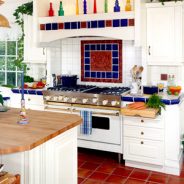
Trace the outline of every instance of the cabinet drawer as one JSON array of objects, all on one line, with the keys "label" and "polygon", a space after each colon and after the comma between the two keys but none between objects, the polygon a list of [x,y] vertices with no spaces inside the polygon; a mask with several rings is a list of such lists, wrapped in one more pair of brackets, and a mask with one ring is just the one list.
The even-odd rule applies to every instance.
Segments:
[{"label": "cabinet drawer", "polygon": [[139,139],[125,137],[124,140],[124,159],[126,160],[130,160],[134,161],[147,163],[152,164],[163,165],[164,161],[164,143],[161,141],[155,141]]},{"label": "cabinet drawer", "polygon": [[138,138],[143,139],[158,140],[162,140],[160,141],[164,140],[164,131],[162,129],[152,128],[145,127],[133,126],[124,125],[124,134],[123,134],[124,136]]},{"label": "cabinet drawer", "polygon": [[147,118],[135,117],[131,117],[123,116],[123,121],[124,125],[129,125],[136,126],[145,127],[160,128],[164,128],[164,122],[162,117],[157,118],[155,119]]},{"label": "cabinet drawer", "polygon": [[25,102],[26,104],[35,105],[42,105],[43,107],[44,103],[43,96],[35,95],[25,95]]}]

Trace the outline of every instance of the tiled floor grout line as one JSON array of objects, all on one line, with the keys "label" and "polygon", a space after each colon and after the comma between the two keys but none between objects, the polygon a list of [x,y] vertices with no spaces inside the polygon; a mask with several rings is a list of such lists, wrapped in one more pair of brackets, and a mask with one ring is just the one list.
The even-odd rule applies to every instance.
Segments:
[{"label": "tiled floor grout line", "polygon": [[123,184],[126,184],[127,180],[128,182],[129,177],[133,172],[135,169],[134,167],[128,176]]}]

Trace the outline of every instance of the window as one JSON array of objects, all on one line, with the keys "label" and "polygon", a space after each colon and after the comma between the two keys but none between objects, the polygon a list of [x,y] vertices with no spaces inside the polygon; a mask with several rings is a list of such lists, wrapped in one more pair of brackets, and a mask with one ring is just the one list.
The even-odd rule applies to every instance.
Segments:
[{"label": "window", "polygon": [[16,66],[15,65],[14,61],[16,60],[17,56],[17,41],[0,41],[0,85],[4,85],[3,84],[7,85],[20,86],[21,80],[21,71],[18,71]]}]

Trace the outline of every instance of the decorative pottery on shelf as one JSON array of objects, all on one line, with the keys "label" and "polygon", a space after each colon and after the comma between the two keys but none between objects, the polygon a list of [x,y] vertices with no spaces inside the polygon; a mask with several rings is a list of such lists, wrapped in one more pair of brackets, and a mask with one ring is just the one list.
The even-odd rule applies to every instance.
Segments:
[{"label": "decorative pottery on shelf", "polygon": [[60,1],[60,5],[58,13],[58,16],[64,16],[64,13],[62,1]]},{"label": "decorative pottery on shelf", "polygon": [[54,12],[53,8],[52,3],[50,3],[50,7],[48,12],[49,16],[54,16]]},{"label": "decorative pottery on shelf", "polygon": [[115,1],[114,12],[120,12],[120,10],[119,1],[117,0]]},{"label": "decorative pottery on shelf", "polygon": [[87,1],[85,0],[83,2],[83,13],[86,14],[87,14]]}]

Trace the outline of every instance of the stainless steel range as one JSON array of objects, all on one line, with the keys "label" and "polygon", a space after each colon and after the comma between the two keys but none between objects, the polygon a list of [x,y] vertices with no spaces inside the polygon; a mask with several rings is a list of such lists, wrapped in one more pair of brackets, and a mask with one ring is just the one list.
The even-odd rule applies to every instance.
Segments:
[{"label": "stainless steel range", "polygon": [[80,127],[78,130],[78,146],[81,147],[101,150],[114,152],[119,153],[119,155],[123,153],[122,136],[122,118],[120,114],[121,102],[121,94],[128,93],[131,89],[127,87],[104,87],[90,86],[78,85],[74,87],[67,87],[59,86],[52,88],[47,88],[49,89],[43,92],[45,104],[45,110],[58,112],[71,113],[78,114],[79,115],[81,111],[87,110],[92,112],[92,135],[85,135],[80,133]]},{"label": "stainless steel range", "polygon": [[65,103],[76,104],[80,104],[96,106],[111,107],[113,107],[120,108],[121,104],[121,94],[123,94],[129,92],[130,88],[126,87],[100,87],[92,86],[78,85],[74,87],[66,87],[60,86],[48,88],[48,90],[47,91],[43,91],[44,99],[47,102]]}]

